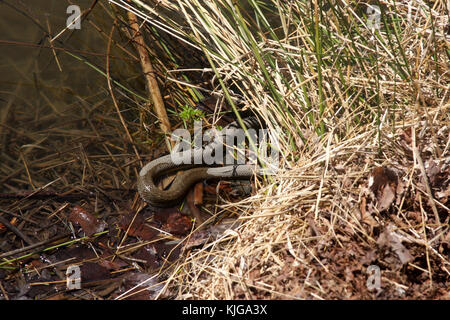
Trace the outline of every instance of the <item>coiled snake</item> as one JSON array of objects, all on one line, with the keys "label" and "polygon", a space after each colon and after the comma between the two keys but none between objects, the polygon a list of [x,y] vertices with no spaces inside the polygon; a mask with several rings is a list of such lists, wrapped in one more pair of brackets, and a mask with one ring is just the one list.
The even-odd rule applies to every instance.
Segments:
[{"label": "coiled snake", "polygon": [[[246,164],[228,165],[217,167],[206,166],[205,164],[194,164],[194,152],[190,152],[191,161],[187,162],[191,164],[184,164],[178,165],[173,162],[174,156],[183,156],[182,152],[175,154],[171,154],[155,159],[144,166],[139,173],[137,185],[139,193],[142,199],[154,206],[159,207],[166,207],[174,205],[179,202],[193,184],[204,179],[216,178],[247,178],[260,173],[255,169],[255,165]],[[177,176],[168,190],[163,190],[157,187],[156,182],[158,178],[167,173],[174,172],[180,170],[186,170]],[[255,116],[244,118],[243,122],[246,128],[261,128],[260,122]],[[233,130],[239,128],[237,121],[231,123],[224,128]]]}]

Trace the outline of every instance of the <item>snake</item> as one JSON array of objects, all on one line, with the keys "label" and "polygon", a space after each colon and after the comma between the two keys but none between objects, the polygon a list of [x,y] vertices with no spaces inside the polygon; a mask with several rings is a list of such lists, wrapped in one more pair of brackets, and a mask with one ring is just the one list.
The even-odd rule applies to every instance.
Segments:
[{"label": "snake", "polygon": [[[188,164],[177,164],[172,160],[176,157],[184,157],[186,150],[175,154],[169,154],[153,160],[143,166],[139,173],[137,181],[138,192],[141,198],[154,207],[169,207],[175,205],[181,201],[193,184],[206,179],[220,179],[225,178],[238,179],[249,178],[256,174],[260,174],[253,164],[240,164],[226,165],[220,167],[202,164],[195,164],[196,152],[190,152],[190,161],[187,161]],[[158,178],[163,175],[179,171],[185,170],[177,175],[168,190],[160,189],[157,185]],[[243,119],[243,122],[246,128],[256,128],[261,127],[259,120],[254,115]],[[225,127],[224,129],[238,129],[239,126],[236,120]]]}]

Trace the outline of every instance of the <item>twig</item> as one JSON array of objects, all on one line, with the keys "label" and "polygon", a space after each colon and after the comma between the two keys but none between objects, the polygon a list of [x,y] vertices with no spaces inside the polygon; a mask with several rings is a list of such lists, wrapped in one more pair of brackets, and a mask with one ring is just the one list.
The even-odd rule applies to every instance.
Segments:
[{"label": "twig", "polygon": [[[31,219],[24,216],[19,215],[9,211],[5,210],[1,208],[0,207],[0,212],[2,212],[9,215],[20,219],[36,225],[39,223]],[[1,199],[1,195],[0,197]]]},{"label": "twig", "polygon": [[1,281],[0,283],[0,289],[4,296],[6,300],[10,300],[8,294],[2,285]]},{"label": "twig", "polygon": [[429,202],[435,216],[436,222],[440,227],[442,225],[441,224],[437,208],[436,207],[431,189],[428,180],[422,159],[418,150],[416,142],[416,137],[415,128],[413,127],[411,128],[412,136],[412,143],[413,153],[417,163],[420,169],[422,177],[423,177],[425,187],[429,198]]},{"label": "twig", "polygon": [[50,239],[45,240],[40,242],[29,245],[29,246],[14,250],[4,253],[0,255],[0,259],[3,258],[13,255],[21,253],[26,251],[31,250],[36,248],[59,240],[72,235],[71,233],[67,233],[67,234],[56,236]]},{"label": "twig", "polygon": [[106,64],[107,81],[112,100],[123,127],[135,153],[141,164],[142,166],[142,162],[136,147],[127,127],[127,126],[121,112],[114,95],[111,84],[109,62],[109,57],[111,45],[112,37],[114,30],[114,26],[112,26],[108,41],[107,49]]},{"label": "twig", "polygon": [[[23,240],[29,245],[33,245],[33,241],[29,238],[13,225],[6,219],[1,216],[0,217],[0,223],[1,223],[6,226],[9,230],[13,232]],[[0,258],[2,257],[1,255]]]},{"label": "twig", "polygon": [[430,289],[432,288],[433,284],[432,270],[431,267],[429,252],[429,245],[427,237],[425,220],[426,222],[426,213],[423,207],[422,202],[422,198],[420,194],[419,195],[419,203],[422,216],[422,225],[425,248],[426,261],[427,263],[428,270],[430,282]]},{"label": "twig", "polygon": [[[141,64],[145,77],[147,83],[147,87],[149,91],[153,104],[155,113],[160,121],[160,127],[163,132],[166,136],[170,134],[171,128],[170,124],[164,104],[158,85],[155,75],[155,72],[151,63],[147,52],[145,49],[145,44],[144,39],[142,35],[139,31],[139,27],[136,16],[133,12],[128,12],[128,17],[130,24],[131,29],[135,32],[132,35],[132,39],[134,40],[134,44],[139,54]],[[168,144],[168,148],[170,149],[169,141],[165,140]]]},{"label": "twig", "polygon": [[[93,0],[90,7],[81,13],[80,14],[80,15],[73,20],[72,24],[76,22],[78,20],[80,20],[80,23],[88,16],[95,6],[97,4],[98,0]],[[51,42],[55,41],[58,38],[65,32],[68,30],[71,25],[67,25],[64,29],[60,31],[57,35],[50,39]],[[70,36],[74,33],[72,32]]]},{"label": "twig", "polygon": [[[50,36],[49,38],[48,36],[48,40],[54,56],[55,60],[56,63],[60,72],[62,72],[61,64],[60,63],[55,50],[53,47],[53,41]],[[46,19],[46,23],[48,28],[48,34],[51,35],[51,29],[49,21],[47,15]]]},{"label": "twig", "polygon": [[51,198],[58,198],[57,200],[65,201],[85,199],[86,198],[95,196],[94,194],[82,193],[69,194],[65,193],[47,192],[38,193],[32,192],[25,192],[23,193],[0,193],[0,199],[37,199],[39,200]]},{"label": "twig", "polygon": [[[25,42],[6,40],[0,40],[0,44],[15,46],[28,47],[42,48],[56,50],[61,51],[65,51],[73,53],[79,53],[85,55],[89,55],[99,57],[105,57],[106,55],[105,53],[93,52],[85,50],[81,50],[72,48],[68,48],[60,47],[50,46],[39,44]],[[115,56],[110,56],[111,59],[117,59],[131,61],[137,60],[137,57],[136,59],[132,58]],[[135,56],[130,55],[133,57]]]}]

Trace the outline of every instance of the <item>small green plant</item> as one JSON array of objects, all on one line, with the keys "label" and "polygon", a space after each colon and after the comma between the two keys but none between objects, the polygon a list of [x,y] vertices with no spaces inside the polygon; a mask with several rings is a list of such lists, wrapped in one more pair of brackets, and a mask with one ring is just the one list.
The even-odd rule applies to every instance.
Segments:
[{"label": "small green plant", "polygon": [[195,121],[200,120],[205,116],[203,111],[195,108],[189,105],[184,105],[183,107],[182,105],[182,110],[179,114],[179,116],[183,121],[187,122],[191,122]]}]

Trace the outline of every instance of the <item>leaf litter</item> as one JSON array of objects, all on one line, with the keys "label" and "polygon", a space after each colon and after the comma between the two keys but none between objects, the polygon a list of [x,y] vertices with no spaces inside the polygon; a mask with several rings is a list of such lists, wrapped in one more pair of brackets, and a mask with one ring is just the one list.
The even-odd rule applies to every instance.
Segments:
[{"label": "leaf litter", "polygon": [[[388,87],[383,93],[388,105],[402,104],[392,115],[395,119],[354,129],[348,140],[338,140],[341,123],[326,123],[330,131],[321,139],[308,127],[303,131],[305,142],[297,136],[292,137],[301,152],[287,151],[294,160],[280,163],[284,168],[271,184],[259,185],[255,194],[237,203],[227,202],[237,189],[223,183],[221,187],[207,186],[205,192],[215,196],[218,189],[225,204],[217,205],[216,201],[204,201],[204,223],[199,225],[182,209],[157,210],[146,206],[139,199],[134,188],[139,162],[131,149],[136,146],[142,155],[151,150],[150,159],[159,156],[165,148],[159,139],[148,142],[146,120],[141,113],[137,122],[132,107],[139,110],[149,107],[121,98],[128,108],[121,111],[127,127],[137,142],[132,146],[110,107],[86,97],[74,111],[71,106],[57,114],[44,113],[35,105],[12,108],[3,123],[2,136],[7,143],[2,145],[0,213],[7,223],[0,224],[0,297],[15,299],[318,299],[449,299],[449,274],[450,239],[449,220],[450,174],[448,105],[441,96],[435,95],[430,79],[419,84],[419,91],[404,82],[394,94]],[[82,269],[82,290],[66,290],[66,269],[74,264]],[[247,89],[255,109],[271,102],[256,82]],[[374,291],[367,287],[368,269],[374,265],[381,269],[381,289]],[[426,80],[438,64],[422,61],[422,69],[417,70]],[[348,78],[350,85],[368,88],[365,74],[362,78]],[[33,145],[40,146],[21,153],[21,147]],[[180,92],[169,83],[166,92]],[[420,103],[408,100],[415,96],[423,98]],[[7,126],[10,119],[20,131]],[[295,122],[304,124],[300,113]],[[414,112],[413,103],[423,104]],[[96,105],[93,110],[84,109],[86,105]]]}]

